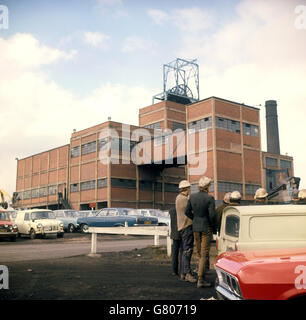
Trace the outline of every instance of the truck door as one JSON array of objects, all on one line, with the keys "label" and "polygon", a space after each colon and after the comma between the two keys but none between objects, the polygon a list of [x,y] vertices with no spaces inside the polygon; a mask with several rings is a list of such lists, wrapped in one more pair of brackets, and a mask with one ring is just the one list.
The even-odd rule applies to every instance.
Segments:
[{"label": "truck door", "polygon": [[226,251],[235,251],[236,249],[235,245],[238,241],[239,237],[240,220],[240,216],[236,215],[231,212],[227,212],[222,219],[220,234],[218,241],[218,254],[219,254]]}]

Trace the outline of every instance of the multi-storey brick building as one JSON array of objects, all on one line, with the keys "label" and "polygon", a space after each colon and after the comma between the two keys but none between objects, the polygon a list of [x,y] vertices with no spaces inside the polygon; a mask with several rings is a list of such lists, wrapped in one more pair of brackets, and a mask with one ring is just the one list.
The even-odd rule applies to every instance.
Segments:
[{"label": "multi-storey brick building", "polygon": [[[290,168],[290,174],[293,175],[293,157],[261,152],[261,146],[259,109],[254,107],[215,97],[211,97],[200,101],[186,105],[166,100],[141,109],[139,113],[139,126],[132,126],[110,121],[73,133],[69,144],[22,159],[18,160],[16,190],[19,195],[18,207],[45,207],[56,209],[61,201],[59,193],[68,200],[74,209],[81,209],[109,207],[168,208],[174,204],[179,181],[186,178],[191,182],[194,191],[200,176],[207,175],[213,179],[211,190],[216,199],[222,199],[226,191],[240,190],[244,199],[252,199],[255,191],[261,186],[274,187],[276,182],[268,180],[267,170],[272,165],[273,169]],[[168,133],[164,133],[154,139],[149,137],[143,138],[141,144],[134,134],[135,129],[146,129],[153,137],[153,129],[183,129],[183,134],[175,139],[172,146],[174,160],[171,162],[167,153],[172,135]],[[130,159],[131,152],[137,144],[140,148],[149,143],[150,156],[146,157],[145,149],[141,150],[137,158],[143,159],[135,164]],[[195,174],[191,162],[198,160],[205,170]],[[103,154],[106,145],[111,145],[112,150]],[[112,162],[102,160],[107,156],[111,158]],[[268,159],[275,159],[275,163],[271,164]],[[189,148],[193,140],[195,148]],[[206,138],[201,140],[203,133]]]}]

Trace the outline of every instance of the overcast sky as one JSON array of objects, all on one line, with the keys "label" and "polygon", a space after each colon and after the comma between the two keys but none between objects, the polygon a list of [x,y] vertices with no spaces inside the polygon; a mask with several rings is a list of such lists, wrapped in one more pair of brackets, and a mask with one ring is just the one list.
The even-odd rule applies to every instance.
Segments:
[{"label": "overcast sky", "polygon": [[242,0],[205,1],[201,0],[170,0],[164,1],[154,0],[52,0],[0,0],[0,4],[9,7],[9,29],[0,29],[0,102],[1,118],[0,187],[12,194],[16,183],[16,157],[21,158],[68,143],[73,129],[80,130],[105,121],[111,116],[111,120],[138,125],[138,109],[151,104],[152,96],[162,91],[162,66],[178,57],[189,59],[197,58],[200,68],[200,99],[215,96],[254,106],[262,105],[261,110],[262,148],[266,151],[265,121],[264,104],[266,100],[277,100],[280,134],[281,153],[294,156],[295,175],[302,178],[301,185],[306,189],[306,146],[305,142],[306,106],[306,18],[298,6],[306,6],[306,0]]}]

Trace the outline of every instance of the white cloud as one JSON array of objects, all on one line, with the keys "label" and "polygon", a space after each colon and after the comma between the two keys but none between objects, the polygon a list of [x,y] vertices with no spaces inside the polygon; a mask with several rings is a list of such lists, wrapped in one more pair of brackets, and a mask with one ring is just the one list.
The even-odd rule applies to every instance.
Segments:
[{"label": "white cloud", "polygon": [[[5,52],[5,63],[0,61],[0,100],[1,122],[0,138],[1,142],[0,167],[1,187],[11,194],[15,191],[16,177],[16,157],[21,158],[69,143],[71,134],[73,129],[81,130],[105,121],[111,116],[112,120],[138,125],[137,111],[138,107],[151,104],[151,91],[141,87],[131,87],[119,84],[108,83],[98,87],[85,98],[81,99],[70,92],[62,88],[55,82],[48,78],[45,68],[39,67],[59,61],[67,59],[68,54],[53,48],[43,46],[32,36],[21,34],[5,40],[0,37],[0,46],[1,52]],[[32,62],[24,61],[30,57],[23,54],[30,47],[32,56],[37,58]],[[26,65],[26,68],[15,68],[16,60],[20,66]],[[20,48],[17,52],[12,48]]]},{"label": "white cloud", "polygon": [[95,8],[104,15],[111,15],[111,16],[116,18],[120,18],[124,17],[128,15],[126,10],[124,8],[123,1],[121,0],[96,0],[95,3],[96,3]]},{"label": "white cloud", "polygon": [[168,14],[161,10],[153,9],[149,9],[147,12],[147,13],[152,19],[156,24],[161,25],[170,18],[169,17]]},{"label": "white cloud", "polygon": [[83,33],[84,39],[83,37],[84,42],[94,47],[98,47],[104,49],[108,49],[109,47],[109,42],[110,36],[107,35],[99,32],[85,32]]},{"label": "white cloud", "polygon": [[214,21],[214,14],[209,10],[204,10],[200,8],[196,7],[191,7],[193,8],[175,9],[170,13],[167,13],[161,10],[155,9],[151,9],[147,10],[147,13],[150,17],[156,24],[161,25],[167,22],[173,25],[178,29],[185,32],[192,33],[202,32],[212,26]]},{"label": "white cloud", "polygon": [[121,48],[121,51],[127,53],[137,51],[145,51],[155,55],[156,51],[156,43],[152,40],[150,39],[137,36],[130,36],[126,38],[125,38],[123,42],[123,44]]}]

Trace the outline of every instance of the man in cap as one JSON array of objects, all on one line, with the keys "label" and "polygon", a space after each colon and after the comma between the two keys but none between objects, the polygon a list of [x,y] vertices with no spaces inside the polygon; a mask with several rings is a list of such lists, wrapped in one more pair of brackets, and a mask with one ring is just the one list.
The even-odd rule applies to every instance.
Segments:
[{"label": "man in cap", "polygon": [[297,204],[306,204],[306,189],[301,189],[303,190],[300,190],[298,194],[298,199],[294,202]]},{"label": "man in cap", "polygon": [[235,206],[240,205],[241,199],[241,195],[239,191],[233,191],[230,195],[230,204],[231,206]]},{"label": "man in cap", "polygon": [[254,204],[267,204],[268,200],[267,195],[268,197],[268,194],[264,188],[260,188],[256,190],[254,198]]},{"label": "man in cap", "polygon": [[230,198],[231,192],[227,192],[224,196],[223,201],[223,203],[216,208],[216,212],[217,226],[217,231],[220,232],[220,230],[222,219],[223,210],[230,204]]},{"label": "man in cap", "polygon": [[[183,248],[181,236],[177,228],[177,215],[176,210],[177,209],[173,208],[169,210],[170,220],[170,224],[171,228],[170,237],[172,240],[172,274],[174,275],[178,275],[178,271],[180,268],[180,273],[181,275],[183,269],[182,264],[183,252]],[[179,261],[179,256],[180,258],[180,264]]]},{"label": "man in cap", "polygon": [[206,264],[208,257],[209,259],[210,244],[212,236],[212,232],[215,232],[216,224],[215,202],[214,197],[208,194],[211,183],[211,179],[207,177],[201,177],[199,181],[199,192],[191,195],[188,201],[186,210],[185,212],[186,216],[193,220],[193,229],[196,247],[197,254],[199,259],[198,272],[198,280],[197,287],[208,287],[212,285],[209,282],[205,281]]},{"label": "man in cap", "polygon": [[192,220],[188,218],[185,214],[185,212],[188,200],[188,197],[190,193],[190,183],[186,180],[182,180],[179,185],[179,194],[176,198],[177,225],[177,228],[180,234],[182,239],[183,249],[182,266],[180,279],[193,283],[197,281],[191,273],[190,263],[193,251],[194,242],[194,238],[192,228]]}]

